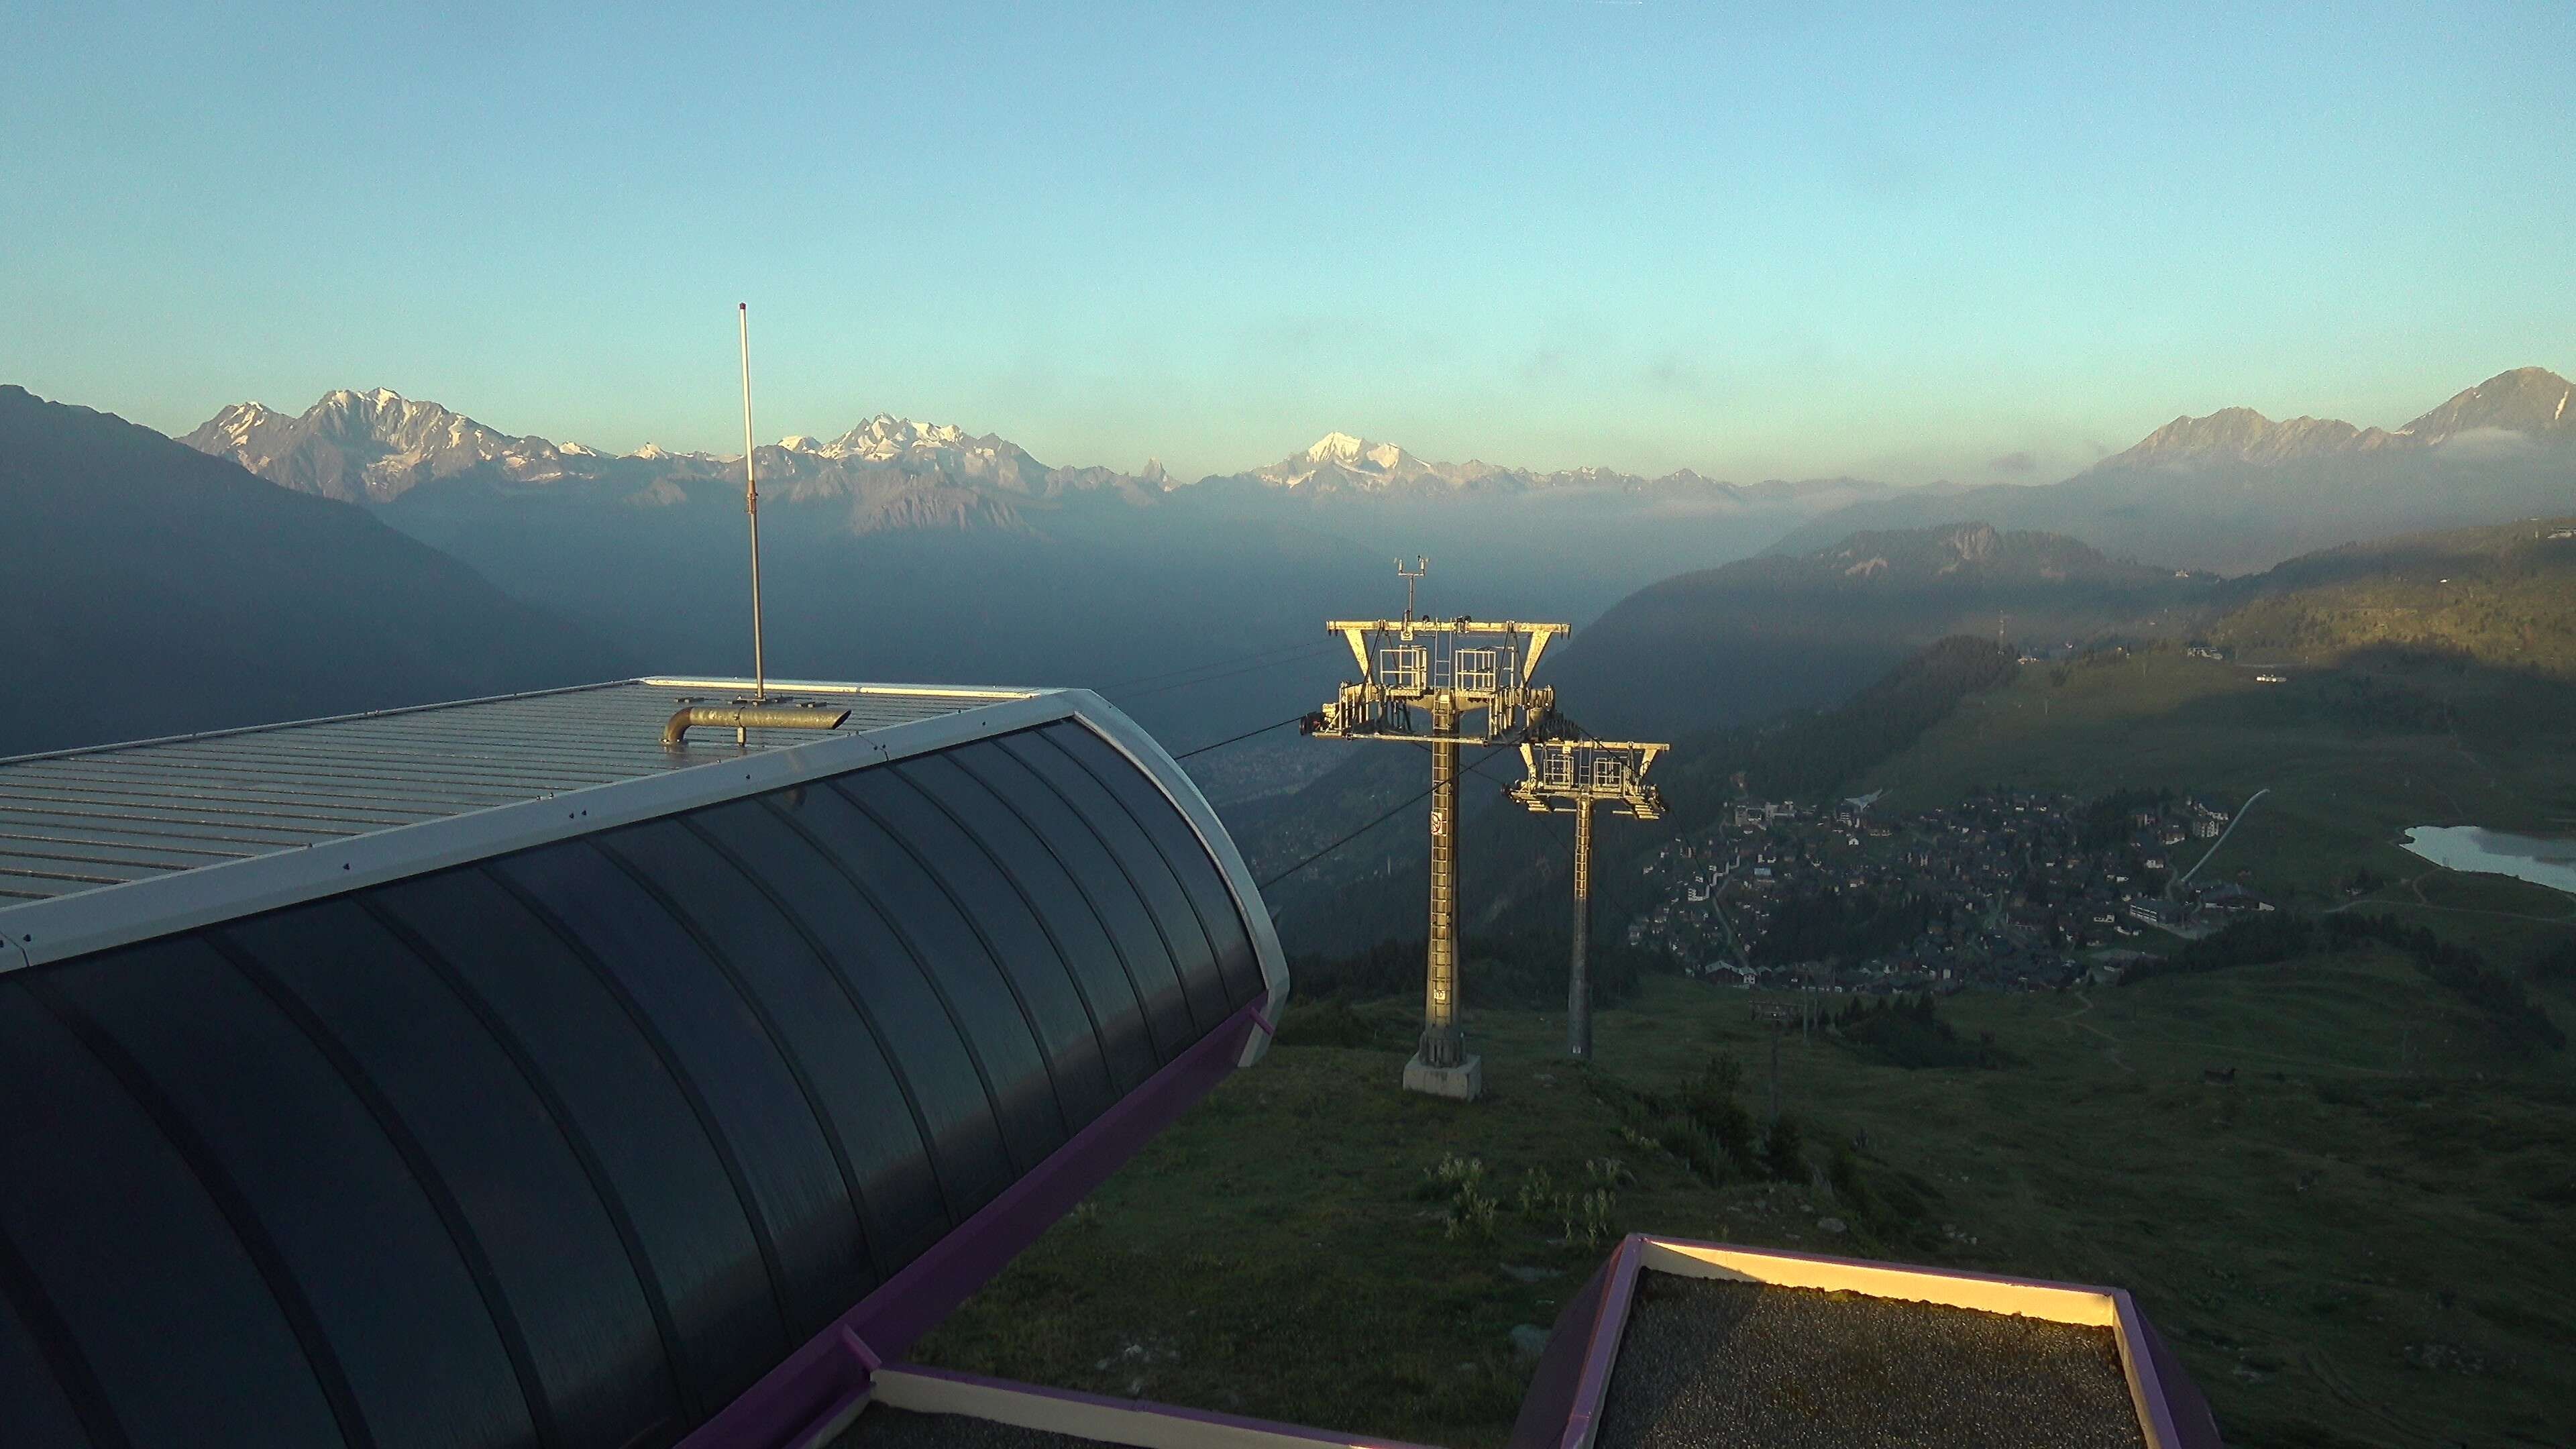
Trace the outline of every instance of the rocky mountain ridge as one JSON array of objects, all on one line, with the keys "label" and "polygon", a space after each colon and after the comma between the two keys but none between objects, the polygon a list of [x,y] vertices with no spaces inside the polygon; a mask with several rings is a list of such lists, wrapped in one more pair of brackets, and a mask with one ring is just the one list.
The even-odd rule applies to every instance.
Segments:
[{"label": "rocky mountain ridge", "polygon": [[2202,417],[2178,416],[2132,447],[2093,466],[2094,473],[2158,467],[2240,465],[2279,466],[2310,459],[2388,450],[2429,449],[2495,434],[2518,434],[2542,447],[2576,442],[2576,416],[2568,406],[2576,385],[2545,368],[2527,367],[2509,371],[2461,392],[2398,429],[2364,428],[2339,420],[2303,416],[2275,422],[2252,408],[2230,407]]},{"label": "rocky mountain ridge", "polygon": [[2576,384],[2545,368],[2524,367],[2496,375],[2392,430],[2304,416],[2277,422],[2248,407],[2174,419],[2132,447],[2054,485],[1995,484],[1963,489],[1912,490],[1811,518],[1774,544],[1773,553],[1811,553],[1857,531],[1918,528],[1966,518],[1984,518],[2001,529],[2058,532],[2115,554],[2228,573],[2254,573],[2296,556],[2352,541],[2410,532],[2470,527],[2562,511],[2576,492]]},{"label": "rocky mountain ridge", "polygon": [[[1179,485],[1152,461],[1141,471],[1048,465],[1001,436],[879,414],[835,436],[794,435],[754,449],[764,494],[853,533],[1045,529],[1069,508],[1177,506],[1309,522],[1396,547],[1464,540],[1473,554],[1502,548],[1496,529],[1527,538],[1533,514],[1450,507],[1457,502],[1508,503],[1546,511],[1545,527],[1594,529],[1605,548],[1639,519],[1696,516],[1713,528],[1740,514],[1758,526],[1792,529],[1777,551],[1808,554],[1854,533],[1983,518],[2005,530],[2059,532],[2108,551],[2225,571],[2254,570],[2316,547],[2393,532],[2488,522],[2554,508],[2576,484],[2576,384],[2532,366],[2495,375],[2392,431],[2308,416],[2276,421],[2246,407],[2175,419],[2124,451],[2057,485],[1901,488],[1851,477],[1728,483],[1685,469],[1654,477],[1595,467],[1550,470],[1428,460],[1398,445],[1337,431],[1264,468]],[[536,436],[514,437],[444,407],[382,389],[334,391],[296,417],[253,403],[231,405],[181,440],[293,490],[378,506],[465,488],[509,506],[540,496],[656,509],[736,499],[742,459],[646,446],[623,456]],[[1694,532],[1653,559],[1668,572],[1711,562]]]}]

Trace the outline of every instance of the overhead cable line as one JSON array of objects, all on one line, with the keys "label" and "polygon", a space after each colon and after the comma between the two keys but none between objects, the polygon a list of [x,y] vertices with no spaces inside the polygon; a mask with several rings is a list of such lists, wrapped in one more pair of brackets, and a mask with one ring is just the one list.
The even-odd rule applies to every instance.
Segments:
[{"label": "overhead cable line", "polygon": [[1290,661],[1280,656],[1303,657],[1343,647],[1337,640],[1287,645],[1250,655],[1239,655],[1095,686],[1103,694],[1225,666]]},{"label": "overhead cable line", "polygon": [[1142,676],[1138,676],[1095,687],[1103,691],[1118,689],[1239,662],[1299,651],[1316,647],[1313,640],[1301,643],[1285,644],[1250,655],[1237,655]]},{"label": "overhead cable line", "polygon": [[[1281,872],[1259,882],[1259,888],[1265,889],[1299,872],[1432,794],[1440,787],[1436,784],[1405,799],[1365,824],[1345,834]],[[1478,764],[1509,745],[1497,745],[1478,758]]]},{"label": "overhead cable line", "polygon": [[1337,643],[1318,647],[1300,655],[1248,664],[1222,673],[1184,680],[1125,695],[1115,702],[1124,703],[1157,695],[1175,690],[1212,682],[1301,660],[1340,647]]},{"label": "overhead cable line", "polygon": [[1184,760],[1282,728],[1289,725],[1298,723],[1307,716],[1299,714],[1232,737],[1176,754],[1174,760]]}]

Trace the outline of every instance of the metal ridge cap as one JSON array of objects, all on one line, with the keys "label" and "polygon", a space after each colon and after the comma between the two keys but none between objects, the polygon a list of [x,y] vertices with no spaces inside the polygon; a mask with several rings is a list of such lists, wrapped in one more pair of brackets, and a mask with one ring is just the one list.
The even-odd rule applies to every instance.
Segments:
[{"label": "metal ridge cap", "polygon": [[0,974],[452,866],[784,787],[1070,716],[1074,707],[1062,692],[993,701],[980,707],[859,731],[846,731],[750,753],[152,877],[0,908],[0,930],[18,959],[0,958]]}]

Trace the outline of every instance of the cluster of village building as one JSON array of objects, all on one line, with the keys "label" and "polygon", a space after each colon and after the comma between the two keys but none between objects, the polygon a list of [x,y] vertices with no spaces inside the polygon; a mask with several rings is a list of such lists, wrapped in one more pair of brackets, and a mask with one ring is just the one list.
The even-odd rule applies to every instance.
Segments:
[{"label": "cluster of village building", "polygon": [[1906,816],[1874,809],[1876,796],[1832,802],[1738,800],[1707,830],[1666,843],[1643,867],[1649,904],[1626,925],[1629,944],[1668,953],[1685,972],[1725,983],[1866,992],[2053,989],[2112,978],[2146,946],[2204,934],[2236,916],[2273,907],[2218,869],[2192,870],[2227,829],[2228,812],[2207,800],[2144,793],[2088,802],[2063,794],[2009,792],[1981,794],[1950,807]]}]

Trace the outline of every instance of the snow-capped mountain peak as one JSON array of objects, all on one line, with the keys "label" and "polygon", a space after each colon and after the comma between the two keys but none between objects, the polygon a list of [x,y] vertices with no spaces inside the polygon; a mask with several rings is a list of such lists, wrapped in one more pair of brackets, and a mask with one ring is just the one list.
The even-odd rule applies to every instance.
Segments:
[{"label": "snow-capped mountain peak", "polygon": [[883,462],[917,449],[957,448],[972,441],[963,429],[951,424],[927,424],[879,413],[821,448],[826,455],[856,457]]},{"label": "snow-capped mountain peak", "polygon": [[207,453],[232,457],[248,469],[283,486],[350,501],[387,502],[423,482],[488,464],[521,481],[541,481],[563,475],[563,453],[543,438],[514,438],[432,402],[407,399],[387,387],[369,390],[333,389],[300,416],[290,417],[253,402],[231,405],[180,441]]},{"label": "snow-capped mountain peak", "polygon": [[1327,434],[1305,450],[1305,457],[1312,461],[1352,462],[1357,460],[1366,444],[1362,439],[1337,431]]},{"label": "snow-capped mountain peak", "polygon": [[1304,457],[1309,462],[1349,468],[1362,468],[1391,475],[1412,459],[1404,450],[1392,444],[1376,443],[1338,431],[1329,433],[1305,450]]}]

